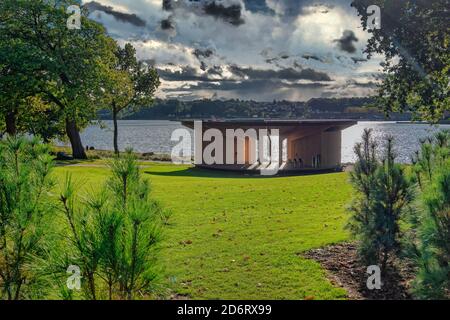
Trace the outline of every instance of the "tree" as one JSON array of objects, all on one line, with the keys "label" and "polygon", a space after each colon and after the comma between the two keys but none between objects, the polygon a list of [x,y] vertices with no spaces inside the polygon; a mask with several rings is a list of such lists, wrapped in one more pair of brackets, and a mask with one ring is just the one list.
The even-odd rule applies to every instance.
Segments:
[{"label": "tree", "polygon": [[46,142],[57,136],[65,135],[60,121],[63,116],[62,112],[53,104],[46,101],[46,97],[40,92],[38,84],[48,80],[47,73],[44,66],[49,63],[47,57],[43,56],[31,46],[19,40],[8,41],[0,37],[0,58],[0,114],[3,118],[5,124],[4,131],[10,135],[14,135],[18,133],[29,133],[42,137]]},{"label": "tree", "polygon": [[52,167],[52,158],[48,153],[48,147],[36,139],[29,141],[19,137],[10,137],[0,143],[0,290],[0,298],[15,299],[38,297],[43,291],[43,287],[31,289],[39,283],[37,273],[40,266],[36,262],[38,258],[43,256],[46,248],[45,237],[50,231],[48,226],[52,211],[49,199],[49,195],[53,185],[50,175]]},{"label": "tree", "polygon": [[127,299],[132,299],[138,293],[142,294],[147,292],[151,284],[157,276],[156,262],[163,220],[167,215],[167,211],[162,208],[159,203],[149,197],[151,189],[149,181],[142,178],[139,169],[135,156],[128,150],[123,158],[118,158],[111,163],[112,176],[107,183],[108,190],[114,195],[112,203],[112,214],[122,218],[117,238],[108,240],[108,245],[115,243],[115,248],[120,248],[115,255],[117,259],[111,259],[118,262],[111,264],[110,260],[105,261],[112,269],[116,268],[116,277],[117,281],[116,288],[120,296]]},{"label": "tree", "polygon": [[[382,0],[354,0],[351,5],[356,8],[361,18],[363,28],[372,34],[365,51],[370,58],[373,54],[383,54],[385,58],[383,66],[386,76],[379,87],[377,99],[377,105],[387,113],[409,111],[417,118],[429,121],[436,122],[443,118],[450,109],[449,90],[450,62],[450,53],[448,49],[450,42],[450,29],[448,25],[448,0],[421,1],[405,0],[398,1]],[[370,5],[378,5],[381,10],[381,28],[377,29],[370,26],[372,12],[367,10]]]},{"label": "tree", "polygon": [[434,299],[450,298],[450,131],[440,131],[433,137],[422,142],[421,149],[412,160],[414,169],[420,188],[423,193],[419,205],[421,209],[417,217],[413,217],[413,233],[410,253],[417,262],[419,271],[414,284],[414,292],[419,298]]},{"label": "tree", "polygon": [[[132,299],[138,294],[145,294],[150,290],[150,286],[157,276],[158,272],[156,265],[163,220],[166,216],[165,211],[157,202],[150,198],[150,187],[147,180],[142,179],[136,159],[132,152],[127,152],[124,157],[114,159],[111,163],[111,176],[102,190],[89,196],[83,203],[78,204],[76,193],[71,177],[67,177],[60,197],[61,207],[67,222],[69,232],[67,244],[63,253],[64,257],[56,260],[68,264],[74,264],[80,267],[84,281],[82,287],[85,296],[90,299],[106,298],[111,299]],[[60,270],[65,270],[63,265]]]},{"label": "tree", "polygon": [[[114,54],[115,42],[107,36],[104,28],[99,24],[86,18],[84,13],[81,22],[83,27],[79,30],[69,30],[66,25],[68,17],[65,10],[72,3],[68,1],[45,1],[5,0],[0,3],[0,43],[9,43],[16,42],[26,47],[35,57],[40,57],[38,73],[29,72],[25,74],[33,80],[33,91],[40,95],[48,103],[54,104],[61,112],[63,116],[61,120],[64,124],[66,133],[71,143],[73,156],[77,158],[87,158],[78,132],[96,116],[96,112],[102,105],[104,90],[102,86],[106,81],[103,77],[108,76],[107,68],[114,63]],[[28,60],[15,60],[19,65],[21,70],[25,69],[22,65],[27,65]],[[19,73],[15,72],[11,74],[15,80],[19,77]],[[5,65],[15,65],[9,62]]]},{"label": "tree", "polygon": [[357,159],[354,170],[351,174],[351,182],[356,192],[350,208],[352,215],[348,226],[359,241],[359,252],[363,262],[370,264],[379,264],[382,270],[386,270],[390,254],[395,253],[400,249],[399,238],[400,234],[399,222],[414,198],[413,183],[407,178],[403,167],[395,162],[395,153],[393,149],[393,140],[390,136],[385,139],[385,146],[379,158],[376,153],[377,149],[376,144],[371,135],[371,130],[365,130],[362,143],[355,144],[355,152]]},{"label": "tree", "polygon": [[21,104],[19,104],[19,111],[17,117],[17,130],[21,133],[28,133],[41,138],[46,144],[56,137],[63,138],[65,135],[65,129],[63,124],[60,120],[64,118],[64,112],[54,104],[46,102],[45,97],[36,93],[36,95],[23,99]]},{"label": "tree", "polygon": [[38,78],[45,77],[42,66],[44,62],[44,58],[35,50],[27,44],[19,40],[10,40],[0,37],[0,112],[3,116],[6,132],[10,135],[15,135],[18,130],[18,118],[27,98],[33,96],[38,90],[36,86]]},{"label": "tree", "polygon": [[112,96],[111,101],[111,107],[113,120],[114,132],[113,142],[115,153],[119,154],[118,141],[118,116],[121,111],[131,108],[135,110],[143,106],[150,105],[153,101],[153,96],[160,83],[159,77],[155,69],[148,66],[142,62],[137,60],[136,55],[136,50],[131,44],[127,43],[123,48],[117,47],[115,54],[117,58],[117,62],[112,73],[114,74],[112,83],[110,83],[109,90]]},{"label": "tree", "polygon": [[348,226],[354,235],[359,235],[361,239],[360,250],[362,256],[369,256],[369,252],[371,247],[370,231],[364,228],[369,225],[371,218],[371,203],[373,196],[373,187],[375,183],[375,173],[378,166],[378,162],[376,156],[377,145],[372,136],[372,130],[365,129],[363,133],[361,143],[357,143],[354,147],[354,152],[357,158],[353,171],[350,175],[350,180],[355,192],[355,194],[349,209],[353,213]]},{"label": "tree", "polygon": [[110,78],[109,82],[105,86],[107,93],[107,97],[105,103],[105,107],[111,109],[113,118],[113,144],[115,153],[119,155],[118,140],[118,115],[121,110],[125,109],[125,107],[132,99],[135,93],[132,80],[128,72],[120,70],[114,68],[110,70]]}]

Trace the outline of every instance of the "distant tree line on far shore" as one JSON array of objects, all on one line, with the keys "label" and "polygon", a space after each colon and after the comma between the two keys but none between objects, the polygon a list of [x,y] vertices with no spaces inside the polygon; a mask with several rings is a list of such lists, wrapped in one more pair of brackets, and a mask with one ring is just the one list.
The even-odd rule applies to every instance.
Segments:
[{"label": "distant tree line on far shore", "polygon": [[[192,118],[290,118],[344,118],[368,120],[411,120],[411,114],[407,113],[394,113],[390,114],[388,119],[380,110],[373,106],[374,99],[369,97],[355,97],[353,98],[313,98],[306,102],[296,102],[283,100],[279,101],[275,100],[270,102],[261,102],[250,100],[228,99],[230,100],[216,100],[206,99],[187,101],[183,101],[175,99],[155,99],[151,108],[144,108],[136,112],[124,112],[122,119],[129,120],[158,120]],[[104,120],[108,120],[112,119],[111,111],[106,109],[99,112],[99,117]]]}]

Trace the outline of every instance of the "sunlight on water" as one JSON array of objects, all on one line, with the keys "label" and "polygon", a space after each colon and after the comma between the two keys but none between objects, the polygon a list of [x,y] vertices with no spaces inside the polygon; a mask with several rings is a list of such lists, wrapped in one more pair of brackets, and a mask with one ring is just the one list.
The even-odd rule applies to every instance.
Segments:
[{"label": "sunlight on water", "polygon": [[395,149],[399,161],[405,163],[410,162],[410,156],[419,148],[420,140],[428,137],[440,129],[450,129],[450,125],[431,126],[426,124],[415,124],[388,122],[360,122],[356,125],[343,131],[342,138],[342,163],[354,161],[353,147],[355,143],[361,140],[361,136],[365,128],[369,128],[373,129],[373,134],[380,143],[383,143],[383,137],[389,135],[393,136],[395,140]]}]

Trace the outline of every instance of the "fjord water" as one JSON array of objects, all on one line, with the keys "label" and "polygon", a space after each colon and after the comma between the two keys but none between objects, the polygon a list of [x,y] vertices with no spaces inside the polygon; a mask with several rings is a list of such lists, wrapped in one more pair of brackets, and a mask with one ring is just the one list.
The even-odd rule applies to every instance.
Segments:
[{"label": "fjord water", "polygon": [[[395,138],[396,144],[396,151],[400,162],[408,163],[411,155],[416,150],[419,148],[420,140],[429,136],[440,129],[450,129],[450,125],[432,126],[425,124],[397,123],[393,122],[359,122],[358,124],[343,131],[342,138],[342,162],[352,162],[354,158],[353,153],[353,147],[355,143],[360,140],[362,132],[366,128],[372,128],[375,136],[380,143],[384,135],[391,135]],[[172,146],[177,143],[171,141],[171,135],[174,130],[183,127],[180,122],[152,120],[123,120],[119,122],[119,147],[122,151],[127,148],[131,148],[138,152],[148,152],[165,153],[170,154]],[[103,150],[113,150],[112,136],[112,121],[102,121],[101,125],[93,125],[87,128],[82,134],[82,138],[84,145],[91,146]]]}]

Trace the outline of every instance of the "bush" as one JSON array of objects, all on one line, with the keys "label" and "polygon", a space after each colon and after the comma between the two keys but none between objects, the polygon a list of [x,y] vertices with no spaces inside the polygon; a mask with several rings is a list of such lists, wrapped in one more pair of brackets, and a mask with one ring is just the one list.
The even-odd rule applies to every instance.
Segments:
[{"label": "bush", "polygon": [[413,189],[413,183],[407,178],[403,167],[395,163],[395,153],[393,149],[393,140],[390,136],[385,139],[385,146],[381,152],[372,136],[371,130],[364,130],[362,143],[357,143],[354,148],[357,159],[354,170],[351,174],[351,183],[356,191],[349,209],[352,214],[348,227],[359,242],[359,254],[362,261],[369,265],[378,264],[383,271],[387,266],[390,253],[397,253],[400,248],[400,234],[399,221],[413,200],[414,196]]},{"label": "bush", "polygon": [[86,298],[93,299],[103,298],[114,299],[132,299],[139,295],[143,295],[149,292],[152,282],[158,277],[157,261],[161,232],[161,228],[163,224],[162,217],[168,216],[159,204],[150,198],[150,186],[147,180],[142,179],[135,157],[130,151],[126,154],[111,161],[111,176],[102,190],[86,199],[78,209],[76,204],[74,187],[70,176],[67,177],[64,189],[61,195],[62,210],[66,218],[70,232],[70,245],[73,251],[73,256],[60,261],[68,261],[79,266],[82,272],[83,280],[83,291]]},{"label": "bush", "polygon": [[419,270],[414,286],[414,291],[418,298],[435,299],[450,298],[450,172],[450,131],[439,131],[435,136],[422,142],[421,150],[417,153],[413,159],[414,172],[423,193],[420,204],[421,208],[418,217],[414,217],[413,233],[410,253],[412,253],[418,264]]},{"label": "bush", "polygon": [[51,200],[49,194],[53,185],[50,175],[52,168],[52,159],[48,153],[48,147],[44,145],[37,139],[27,140],[21,137],[10,137],[0,143],[0,290],[0,298],[5,299],[40,298],[44,295],[45,288],[39,275],[40,260],[44,257],[48,247],[46,240],[49,230],[52,209]]}]

